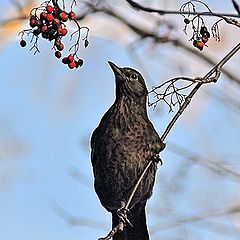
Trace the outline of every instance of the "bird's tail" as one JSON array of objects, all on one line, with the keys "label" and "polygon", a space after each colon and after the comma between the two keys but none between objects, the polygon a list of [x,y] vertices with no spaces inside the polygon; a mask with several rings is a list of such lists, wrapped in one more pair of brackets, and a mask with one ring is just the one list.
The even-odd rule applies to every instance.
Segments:
[{"label": "bird's tail", "polygon": [[[133,226],[127,225],[122,232],[117,232],[115,236],[114,235],[113,240],[149,240],[149,236],[147,226],[146,218],[146,214],[145,210],[146,202],[142,202],[137,204],[130,210],[129,222],[130,221]],[[112,223],[113,227],[116,227],[119,223],[119,219],[115,211],[112,214]]]}]

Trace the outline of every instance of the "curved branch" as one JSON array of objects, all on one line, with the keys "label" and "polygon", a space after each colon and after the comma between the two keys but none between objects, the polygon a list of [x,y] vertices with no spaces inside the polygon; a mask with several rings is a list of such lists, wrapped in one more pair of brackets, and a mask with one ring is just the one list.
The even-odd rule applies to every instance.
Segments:
[{"label": "curved branch", "polygon": [[[180,13],[179,11],[171,10],[164,10],[156,9],[148,7],[143,6],[136,2],[131,0],[124,0],[136,10],[139,11],[139,10],[150,13],[157,13],[160,15],[167,15],[174,14],[179,15]],[[208,12],[193,12],[187,11],[185,12],[181,12],[181,14],[201,15],[210,16],[220,16],[231,17],[240,18],[240,16],[235,14],[220,13]]]}]

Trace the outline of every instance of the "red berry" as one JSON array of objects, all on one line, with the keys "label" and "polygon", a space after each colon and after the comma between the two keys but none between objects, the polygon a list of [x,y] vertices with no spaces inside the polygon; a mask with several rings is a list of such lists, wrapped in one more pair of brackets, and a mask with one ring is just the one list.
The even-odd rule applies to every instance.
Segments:
[{"label": "red berry", "polygon": [[54,18],[53,23],[55,26],[59,27],[61,23],[61,22],[58,18]]},{"label": "red berry", "polygon": [[74,60],[76,61],[74,61],[76,65],[76,68],[80,67],[79,66],[78,61]]},{"label": "red berry", "polygon": [[64,36],[68,33],[67,29],[62,29],[61,34],[63,36]]},{"label": "red berry", "polygon": [[43,25],[41,28],[41,29],[42,32],[46,32],[48,30],[48,26],[47,25]]},{"label": "red berry", "polygon": [[36,25],[36,21],[33,19],[31,19],[29,24],[33,29]]},{"label": "red berry", "polygon": [[71,63],[74,59],[74,57],[71,53],[68,57],[68,58]]},{"label": "red berry", "polygon": [[208,38],[210,38],[210,33],[208,32],[206,32],[205,36]]},{"label": "red berry", "polygon": [[36,22],[36,26],[38,26],[38,27],[42,25],[42,21],[39,19],[37,19]]},{"label": "red berry", "polygon": [[32,28],[36,26],[36,18],[33,16],[32,15],[29,21],[29,24]]},{"label": "red berry", "polygon": [[40,28],[36,28],[38,29],[33,30],[33,34],[36,36],[37,36],[41,33],[41,29]]},{"label": "red berry", "polygon": [[204,46],[205,46],[205,43],[203,41],[199,40],[194,40],[193,43],[194,47],[198,48],[201,52],[202,51]]},{"label": "red berry", "polygon": [[75,68],[76,66],[76,65],[75,61],[71,61],[73,62],[68,63],[68,67],[71,69]]},{"label": "red berry", "polygon": [[49,15],[45,12],[42,12],[40,15],[40,19],[45,20],[47,19],[47,15]]},{"label": "red berry", "polygon": [[89,41],[86,39],[84,42],[84,47],[87,48],[89,44]]},{"label": "red berry", "polygon": [[46,20],[50,22],[53,21],[54,18],[52,13],[49,13],[48,15],[47,13]]},{"label": "red berry", "polygon": [[205,44],[206,43],[204,43],[201,41],[200,40],[196,40],[195,44],[195,48],[196,47],[201,51],[202,51]]},{"label": "red berry", "polygon": [[54,11],[54,7],[50,5],[47,5],[46,9],[48,13],[52,13]]},{"label": "red berry", "polygon": [[54,44],[59,51],[62,51],[64,48],[64,46],[60,39],[56,39]]},{"label": "red berry", "polygon": [[41,25],[41,21],[37,16],[33,15],[31,15],[29,21],[30,26],[33,28],[36,26],[37,26]]},{"label": "red berry", "polygon": [[83,64],[83,60],[81,59],[78,60],[78,65],[81,67]]},{"label": "red berry", "polygon": [[70,20],[75,20],[76,18],[76,14],[72,11],[70,12],[69,12],[68,16]]},{"label": "red berry", "polygon": [[63,65],[64,64],[66,64],[70,63],[68,57],[64,57],[62,60]]},{"label": "red berry", "polygon": [[61,12],[59,15],[60,19],[65,22],[68,20],[68,16],[66,12]]},{"label": "red berry", "polygon": [[205,45],[204,42],[200,41],[197,41],[196,46],[199,47],[203,47]]},{"label": "red berry", "polygon": [[26,47],[27,44],[25,40],[22,39],[20,42],[20,46],[22,47]]},{"label": "red berry", "polygon": [[190,22],[191,21],[187,18],[184,18],[184,22],[185,24],[189,24]]},{"label": "red berry", "polygon": [[63,28],[65,29],[63,29],[61,24],[58,28],[58,30],[57,30],[59,35],[61,36],[65,36],[68,32],[67,29]]},{"label": "red berry", "polygon": [[63,30],[62,26],[60,25],[57,30],[58,34],[61,35],[62,34],[62,30]]},{"label": "red berry", "polygon": [[61,51],[64,49],[64,44],[61,44],[57,46],[57,48],[60,52]]},{"label": "red berry", "polygon": [[58,39],[60,38],[56,39],[54,45],[56,46],[62,43],[60,39]]},{"label": "red berry", "polygon": [[207,32],[208,32],[208,30],[206,26],[202,26],[200,30],[200,34],[203,35]]},{"label": "red berry", "polygon": [[62,55],[60,51],[56,51],[55,54],[55,55],[57,58],[61,58]]},{"label": "red berry", "polygon": [[42,32],[42,38],[47,39],[49,38],[49,34],[46,32]]},{"label": "red berry", "polygon": [[206,37],[202,37],[202,42],[204,43],[208,42],[208,38]]}]

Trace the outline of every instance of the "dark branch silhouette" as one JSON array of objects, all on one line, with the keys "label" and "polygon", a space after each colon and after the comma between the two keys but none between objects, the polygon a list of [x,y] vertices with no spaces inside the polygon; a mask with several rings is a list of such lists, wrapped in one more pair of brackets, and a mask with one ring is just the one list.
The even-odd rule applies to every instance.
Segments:
[{"label": "dark branch silhouette", "polygon": [[[151,13],[157,13],[160,15],[180,14],[180,12],[181,11],[176,11],[162,10],[146,7],[134,1],[130,0],[124,0],[127,2],[136,10],[139,11],[141,11],[139,10]],[[208,12],[197,12],[187,11],[185,12],[181,12],[183,14],[200,15],[211,16],[215,17],[217,16],[228,17],[232,17],[239,18],[240,16],[235,14],[220,13]],[[195,1],[198,2],[202,2],[200,1]]]}]

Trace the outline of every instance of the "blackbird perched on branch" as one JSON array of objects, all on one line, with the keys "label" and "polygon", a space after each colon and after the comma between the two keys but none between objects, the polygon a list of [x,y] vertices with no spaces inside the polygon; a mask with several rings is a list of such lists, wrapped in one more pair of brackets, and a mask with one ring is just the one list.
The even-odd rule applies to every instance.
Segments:
[{"label": "blackbird perched on branch", "polygon": [[[94,184],[96,192],[102,204],[108,211],[112,213],[112,226],[115,227],[119,224],[120,211],[125,205],[134,186],[150,160],[157,159],[159,152],[163,150],[165,145],[161,140],[149,119],[147,115],[146,107],[147,89],[143,78],[139,72],[128,67],[122,68],[117,67],[114,63],[110,62],[109,63],[115,75],[116,87],[116,98],[114,103],[104,115],[101,120],[99,125],[94,131],[91,138],[91,158],[95,180]],[[118,232],[113,238],[115,240],[148,240],[149,236],[147,226],[145,208],[147,199],[151,196],[155,178],[157,162],[154,162],[149,169],[142,180],[131,202],[129,209],[130,212],[128,218],[130,224],[126,225],[122,232]]]}]

